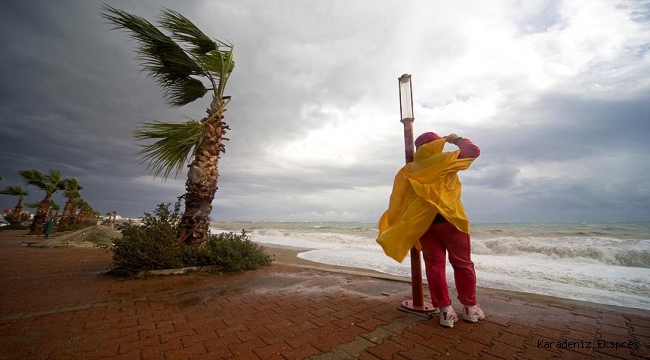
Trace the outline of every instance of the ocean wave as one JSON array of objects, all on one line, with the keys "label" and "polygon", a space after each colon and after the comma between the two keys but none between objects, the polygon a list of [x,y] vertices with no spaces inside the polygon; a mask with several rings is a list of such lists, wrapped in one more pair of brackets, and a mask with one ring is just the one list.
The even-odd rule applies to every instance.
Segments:
[{"label": "ocean wave", "polygon": [[472,253],[482,255],[503,255],[516,256],[529,255],[547,257],[553,259],[573,259],[620,266],[650,268],[650,240],[626,240],[611,238],[591,238],[587,237],[569,238],[516,238],[503,237],[490,239],[473,239],[472,244]]}]

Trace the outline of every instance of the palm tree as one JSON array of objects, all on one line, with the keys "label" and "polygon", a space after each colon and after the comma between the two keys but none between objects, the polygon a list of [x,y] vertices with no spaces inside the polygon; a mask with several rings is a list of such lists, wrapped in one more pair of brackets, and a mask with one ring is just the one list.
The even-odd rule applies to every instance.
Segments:
[{"label": "palm tree", "polygon": [[14,209],[10,218],[11,224],[17,224],[21,222],[22,209],[23,201],[25,196],[29,196],[29,192],[23,189],[19,186],[13,186],[7,185],[4,190],[0,190],[0,194],[12,196],[18,196],[18,201]]},{"label": "palm tree", "polygon": [[[180,13],[164,8],[158,20],[161,28],[169,32],[170,36],[166,35],[144,18],[104,5],[102,16],[116,25],[116,29],[127,29],[139,45],[137,53],[143,69],[161,86],[166,103],[173,107],[180,107],[201,98],[209,91],[213,92],[206,116],[199,121],[188,118],[186,122],[178,123],[153,122],[144,124],[134,135],[137,140],[158,140],[152,144],[144,146],[140,153],[155,177],[161,174],[165,181],[174,169],[177,175],[192,156],[185,186],[185,208],[181,221],[179,239],[186,244],[199,244],[207,240],[212,202],[217,189],[218,163],[221,153],[225,151],[224,136],[229,127],[224,121],[224,111],[231,97],[224,97],[225,86],[234,67],[232,44],[210,38]],[[208,89],[198,77],[209,82]]]},{"label": "palm tree", "polygon": [[79,212],[77,216],[77,223],[84,223],[95,222],[100,213],[94,210],[91,205],[82,198],[78,197],[76,201],[76,205]]},{"label": "palm tree", "polygon": [[64,206],[63,213],[61,219],[60,225],[65,226],[72,224],[74,222],[76,213],[76,200],[80,195],[81,190],[84,188],[80,186],[77,179],[70,178],[64,181],[65,192],[64,195],[67,199],[67,200]]},{"label": "palm tree", "polygon": [[106,219],[106,223],[110,224],[111,222],[111,214],[112,216],[111,212],[107,212],[105,215]]},{"label": "palm tree", "polygon": [[45,192],[45,196],[39,203],[39,205],[29,230],[28,234],[40,234],[47,219],[51,204],[51,198],[58,190],[64,190],[64,181],[61,174],[58,170],[50,170],[48,174],[44,174],[34,168],[29,170],[20,170],[18,173],[28,185],[34,186]]},{"label": "palm tree", "polygon": [[114,224],[116,219],[117,212],[116,211],[112,211],[111,216],[112,214],[112,224]]}]

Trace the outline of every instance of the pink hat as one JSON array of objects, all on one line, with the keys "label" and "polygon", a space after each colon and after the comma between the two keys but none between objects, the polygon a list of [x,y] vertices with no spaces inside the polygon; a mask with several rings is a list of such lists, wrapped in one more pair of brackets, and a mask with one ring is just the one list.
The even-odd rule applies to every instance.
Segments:
[{"label": "pink hat", "polygon": [[440,136],[433,132],[428,132],[421,134],[415,141],[415,143],[416,149],[423,145],[427,143],[441,138]]}]

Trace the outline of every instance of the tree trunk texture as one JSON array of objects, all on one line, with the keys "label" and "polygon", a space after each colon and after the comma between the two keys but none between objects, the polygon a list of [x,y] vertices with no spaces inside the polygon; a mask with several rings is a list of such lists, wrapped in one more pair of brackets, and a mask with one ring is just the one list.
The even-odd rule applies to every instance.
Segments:
[{"label": "tree trunk texture", "polygon": [[30,227],[29,235],[38,235],[42,233],[44,225],[46,221],[50,206],[50,196],[46,196],[41,202],[34,216],[32,223]]},{"label": "tree trunk texture", "polygon": [[11,224],[19,224],[21,223],[22,211],[22,199],[19,199],[13,211],[11,218]]},{"label": "tree trunk texture", "polygon": [[210,214],[212,210],[212,202],[217,191],[218,169],[218,163],[221,152],[224,152],[223,137],[228,128],[223,119],[223,99],[215,99],[208,110],[208,118],[216,113],[216,117],[205,125],[204,137],[189,168],[186,182],[185,209],[179,225],[179,240],[188,245],[198,245],[208,240],[208,234],[210,222]]},{"label": "tree trunk texture", "polygon": [[76,210],[76,199],[72,197],[69,197],[64,207],[63,213],[61,217],[61,220],[60,225],[67,225],[72,224],[73,221],[75,216]]}]

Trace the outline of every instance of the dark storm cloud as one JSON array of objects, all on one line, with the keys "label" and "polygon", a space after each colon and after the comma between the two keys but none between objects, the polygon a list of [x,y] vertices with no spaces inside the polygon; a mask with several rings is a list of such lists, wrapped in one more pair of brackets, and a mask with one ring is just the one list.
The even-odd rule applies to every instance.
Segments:
[{"label": "dark storm cloud", "polygon": [[[317,218],[331,211],[371,222],[385,208],[394,175],[404,161],[401,125],[397,120],[396,77],[413,70],[417,85],[438,82],[436,68],[476,75],[460,86],[452,78],[430,92],[431,107],[444,107],[449,99],[470,106],[472,98],[487,98],[486,93],[501,92],[509,100],[496,106],[493,122],[439,124],[420,117],[415,123],[417,132],[430,125],[469,137],[481,147],[482,155],[463,176],[468,209],[488,220],[512,219],[545,220],[579,218],[640,218],[649,208],[647,180],[650,170],[643,157],[650,149],[648,143],[650,104],[648,86],[647,44],[630,34],[621,35],[627,54],[595,59],[593,64],[571,63],[573,56],[548,61],[581,71],[565,83],[543,89],[528,89],[519,78],[524,71],[501,74],[491,69],[476,70],[474,62],[462,58],[476,46],[464,32],[484,16],[470,12],[467,19],[446,20],[447,15],[468,12],[462,3],[450,12],[434,4],[390,1],[379,7],[373,2],[231,1],[192,2],[107,0],[107,4],[154,21],[163,5],[180,11],[211,36],[234,42],[236,67],[226,90],[233,98],[225,117],[231,128],[227,150],[220,162],[221,175],[213,215],[217,219]],[[138,216],[161,202],[173,202],[183,191],[185,172],[168,181],[152,180],[145,165],[140,163],[132,133],[144,120],[178,121],[187,116],[200,120],[210,99],[206,98],[180,109],[169,109],[162,101],[159,88],[143,73],[134,57],[137,44],[100,17],[100,1],[63,0],[54,2],[36,0],[3,4],[0,21],[0,172],[6,184],[24,184],[15,171],[28,168],[61,170],[64,176],[77,178],[84,187],[83,196],[100,212],[117,210],[121,215]],[[543,37],[541,52],[564,43],[562,29],[571,25],[562,3],[549,1],[536,4],[494,4],[508,16],[494,23],[496,35],[512,31],[515,38]],[[632,19],[641,25],[647,23],[647,12],[637,11]],[[0,195],[0,207],[14,206],[14,199]],[[321,151],[320,155],[293,154],[287,151]],[[574,32],[566,36],[579,44],[581,37]],[[311,133],[317,145],[302,143]],[[319,131],[333,129],[326,138],[317,136]],[[30,202],[39,200],[37,191],[31,190]],[[357,122],[369,125],[361,128],[345,126]],[[355,142],[354,147],[341,147],[341,142]],[[602,83],[602,93],[589,86]],[[475,84],[490,84],[488,92]],[[410,16],[394,16],[400,10]],[[455,69],[459,61],[468,67]]]},{"label": "dark storm cloud", "polygon": [[[4,4],[0,25],[0,43],[2,47],[2,81],[0,85],[0,126],[2,130],[2,147],[0,171],[4,178],[3,184],[24,184],[16,174],[19,169],[34,168],[43,171],[58,169],[67,177],[77,178],[85,189],[82,195],[100,212],[105,206],[120,207],[112,200],[132,190],[125,183],[131,177],[147,174],[134,154],[139,150],[130,136],[138,121],[144,121],[143,117],[157,115],[151,108],[161,108],[157,89],[132,67],[135,63],[126,64],[116,61],[127,55],[133,57],[132,44],[111,40],[110,27],[99,15],[99,4],[94,2],[62,1],[53,6],[45,0]],[[39,200],[37,191],[28,188],[33,194],[29,201]],[[152,205],[133,207],[138,213]],[[93,177],[100,178],[103,182],[93,183]],[[8,207],[4,196],[1,204]],[[136,98],[125,94],[139,94]]]}]

